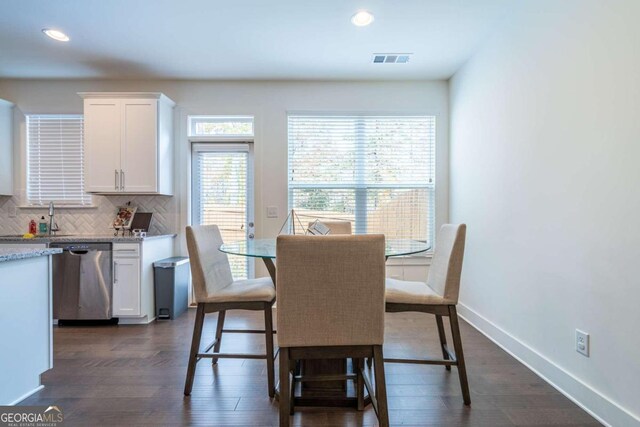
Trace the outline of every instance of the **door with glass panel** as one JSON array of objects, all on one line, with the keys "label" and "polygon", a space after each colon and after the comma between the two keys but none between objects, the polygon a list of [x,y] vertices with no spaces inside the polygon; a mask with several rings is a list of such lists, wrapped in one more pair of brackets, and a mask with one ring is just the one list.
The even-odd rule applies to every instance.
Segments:
[{"label": "door with glass panel", "polygon": [[[219,227],[224,241],[228,242],[254,238],[253,207],[253,155],[251,143],[193,143],[192,148],[192,225],[207,225],[214,224]],[[254,278],[254,265],[251,258],[230,255],[229,259],[234,279]]]}]

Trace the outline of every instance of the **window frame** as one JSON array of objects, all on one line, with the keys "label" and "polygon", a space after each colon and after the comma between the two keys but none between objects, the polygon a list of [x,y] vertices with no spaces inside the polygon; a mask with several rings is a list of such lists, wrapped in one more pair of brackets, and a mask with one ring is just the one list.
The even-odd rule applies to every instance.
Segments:
[{"label": "window frame", "polygon": [[[353,190],[355,202],[354,211],[354,233],[359,234],[366,233],[367,209],[367,191],[370,190],[390,188],[395,189],[427,189],[431,197],[433,208],[432,215],[433,221],[431,233],[432,237],[432,248],[434,247],[438,228],[438,199],[437,194],[438,188],[438,164],[437,160],[439,115],[423,111],[396,111],[392,112],[378,111],[373,112],[331,111],[287,111],[287,196],[288,210],[294,209],[293,202],[292,189],[302,190],[307,189],[326,189]],[[366,175],[365,163],[357,162],[355,173],[355,184],[344,185],[336,184],[291,184],[289,149],[289,119],[293,116],[328,117],[354,117],[362,120],[367,117],[427,117],[433,120],[435,126],[431,158],[433,172],[431,177],[432,183],[390,184],[367,184],[363,179]],[[357,149],[361,151],[364,147],[363,135],[356,134]],[[411,257],[416,257],[432,256],[433,249],[423,254],[412,255]],[[362,156],[355,157],[361,160]]]}]

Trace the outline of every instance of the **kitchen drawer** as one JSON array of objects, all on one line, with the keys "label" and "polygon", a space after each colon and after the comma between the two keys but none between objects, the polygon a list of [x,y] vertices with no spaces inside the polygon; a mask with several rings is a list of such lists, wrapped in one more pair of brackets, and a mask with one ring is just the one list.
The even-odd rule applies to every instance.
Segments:
[{"label": "kitchen drawer", "polygon": [[127,258],[136,257],[140,257],[140,244],[136,243],[113,243],[113,258],[121,258],[125,257]]}]

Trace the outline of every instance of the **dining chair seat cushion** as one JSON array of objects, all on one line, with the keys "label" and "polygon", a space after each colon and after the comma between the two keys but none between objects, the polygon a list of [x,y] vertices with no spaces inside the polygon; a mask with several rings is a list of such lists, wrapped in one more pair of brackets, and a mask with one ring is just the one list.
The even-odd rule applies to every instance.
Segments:
[{"label": "dining chair seat cushion", "polygon": [[385,295],[387,303],[417,304],[428,305],[446,305],[455,304],[455,301],[448,300],[431,289],[426,283],[414,281],[406,281],[390,278],[386,278],[386,290]]},{"label": "dining chair seat cushion", "polygon": [[234,281],[226,287],[219,290],[214,294],[207,295],[207,297],[198,301],[202,303],[252,301],[259,301],[270,302],[275,298],[276,294],[275,288],[270,277],[263,277],[263,278],[240,280]]}]

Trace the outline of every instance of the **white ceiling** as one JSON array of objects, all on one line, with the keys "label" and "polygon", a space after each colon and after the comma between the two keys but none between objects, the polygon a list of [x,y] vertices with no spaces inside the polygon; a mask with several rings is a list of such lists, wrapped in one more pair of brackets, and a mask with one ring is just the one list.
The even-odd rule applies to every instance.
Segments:
[{"label": "white ceiling", "polygon": [[[236,0],[229,1],[203,0],[2,0],[0,4],[0,78],[111,78],[240,79],[313,79],[330,80],[397,79],[441,79],[450,77],[470,56],[475,48],[508,7],[509,0]],[[413,52],[410,64],[371,64],[371,53]],[[375,21],[369,27],[354,27],[349,18],[362,7],[375,14]],[[42,35],[43,27],[63,30],[72,40],[67,43],[56,42]]]}]

